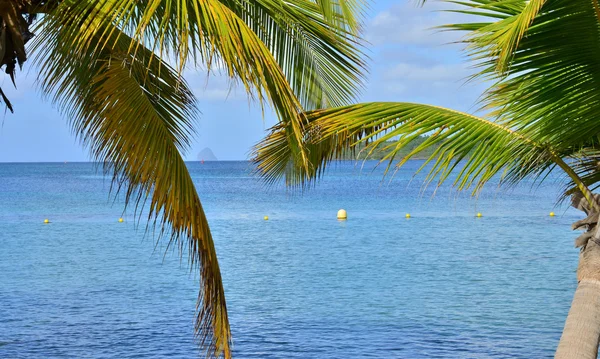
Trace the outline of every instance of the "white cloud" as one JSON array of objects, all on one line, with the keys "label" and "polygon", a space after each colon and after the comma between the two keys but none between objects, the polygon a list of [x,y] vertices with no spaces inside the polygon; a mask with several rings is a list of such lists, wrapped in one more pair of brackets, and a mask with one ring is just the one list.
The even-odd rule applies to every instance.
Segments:
[{"label": "white cloud", "polygon": [[394,6],[384,11],[379,12],[367,25],[366,36],[367,40],[374,45],[391,44],[419,45],[426,46],[447,44],[459,40],[461,35],[456,32],[441,31],[433,28],[442,25],[460,22],[465,20],[465,15],[443,11],[448,9],[452,5],[444,4],[442,8],[438,3],[430,2],[424,7],[418,7],[412,2]]},{"label": "white cloud", "polygon": [[464,110],[470,110],[477,100],[485,85],[477,82],[467,82],[468,77],[476,70],[470,68],[472,63],[465,62],[464,44],[446,46],[463,38],[464,33],[452,31],[442,31],[434,28],[440,25],[475,21],[473,16],[444,11],[457,6],[447,3],[428,1],[424,7],[417,7],[414,2],[403,1],[379,12],[367,23],[366,38],[374,45],[370,81],[363,98],[369,101],[402,101],[428,103]]},{"label": "white cloud", "polygon": [[430,66],[424,66],[416,64],[404,63],[398,63],[390,68],[386,73],[386,78],[390,79],[430,83],[457,83],[463,81],[467,77],[468,73],[466,66],[463,64],[437,64]]},{"label": "white cloud", "polygon": [[244,89],[239,86],[225,75],[218,72],[208,75],[205,71],[204,73],[199,70],[194,71],[187,71],[184,75],[197,98],[206,101],[235,101],[247,99]]},{"label": "white cloud", "polygon": [[366,101],[393,101],[427,103],[453,108],[464,111],[471,111],[485,85],[478,82],[467,82],[468,77],[472,74],[473,69],[469,69],[468,64],[450,62],[448,58],[440,57],[418,59],[410,56],[402,58],[395,62],[388,61],[377,68],[376,74],[371,83],[366,94]]},{"label": "white cloud", "polygon": [[205,87],[207,88],[196,88],[193,90],[196,97],[202,100],[219,101],[224,101],[230,99],[236,99],[237,97],[235,92],[229,89],[221,88],[214,88],[210,86]]},{"label": "white cloud", "polygon": [[13,84],[9,76],[2,71],[0,73],[0,86],[6,95],[13,104],[18,104],[20,100],[24,99],[28,93],[32,93],[37,94],[37,87],[35,83],[37,75],[37,69],[31,68],[24,71],[17,71],[15,79],[16,87]]}]

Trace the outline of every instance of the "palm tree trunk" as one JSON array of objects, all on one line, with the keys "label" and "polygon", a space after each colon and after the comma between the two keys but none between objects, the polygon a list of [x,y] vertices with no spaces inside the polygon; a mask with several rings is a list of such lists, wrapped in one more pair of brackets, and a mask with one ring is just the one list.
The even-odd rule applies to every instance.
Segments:
[{"label": "palm tree trunk", "polygon": [[555,358],[566,359],[582,358],[596,359],[598,351],[598,341],[600,337],[600,282],[584,280],[580,282],[574,296],[573,302],[567,318],[562,336],[556,353]]},{"label": "palm tree trunk", "polygon": [[600,246],[594,239],[590,239],[582,250],[580,255],[578,271],[577,273],[579,282],[555,356],[556,359],[597,359],[600,340]]}]

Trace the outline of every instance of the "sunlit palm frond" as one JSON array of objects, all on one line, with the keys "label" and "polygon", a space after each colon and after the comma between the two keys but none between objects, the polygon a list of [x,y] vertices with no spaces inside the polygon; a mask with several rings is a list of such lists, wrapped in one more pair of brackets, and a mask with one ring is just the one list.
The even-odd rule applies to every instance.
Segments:
[{"label": "sunlit palm frond", "polygon": [[600,83],[600,34],[598,30],[598,19],[595,8],[591,1],[577,1],[555,0],[546,3],[514,53],[508,76],[491,88],[484,101],[488,107],[495,109],[495,114],[518,128],[536,126],[550,137],[555,146],[563,148],[574,148],[582,146],[589,138],[591,134],[600,133],[600,124],[595,120],[600,112],[600,94],[597,90]]},{"label": "sunlit palm frond", "polygon": [[138,41],[147,45],[161,57],[173,56],[181,72],[191,55],[196,64],[225,71],[232,79],[239,80],[247,90],[252,90],[262,103],[263,96],[271,102],[284,119],[290,119],[290,111],[301,105],[307,110],[324,106],[349,104],[359,90],[365,65],[357,34],[359,18],[349,11],[360,9],[360,1],[353,0],[312,2],[307,0],[292,2],[280,0],[237,1],[229,0],[189,0],[133,2],[126,0],[74,1],[61,13],[64,21],[70,21],[74,18],[88,19],[76,34],[82,47],[87,46],[86,38],[95,36],[103,39],[107,47],[111,35],[100,31],[94,23],[110,22],[116,24]]},{"label": "sunlit palm frond", "polygon": [[[318,13],[322,14],[322,16],[327,23],[341,29],[346,29],[352,33],[357,33],[362,25],[363,8],[368,1],[362,0],[316,0],[316,2],[319,7]],[[293,5],[295,2],[290,1],[289,4]]]},{"label": "sunlit palm frond", "polygon": [[[468,0],[450,2],[462,6],[459,12],[479,16],[480,22],[450,25],[445,28],[469,31],[466,40],[472,58],[480,68],[479,76],[494,82],[483,98],[483,106],[488,110],[490,123],[531,139],[538,144],[552,144],[552,158],[530,153],[522,156],[521,170],[501,161],[495,152],[488,154],[470,147],[471,134],[460,134],[469,140],[458,139],[458,134],[443,129],[436,139],[430,138],[417,148],[440,145],[436,155],[443,154],[440,158],[448,158],[448,152],[438,152],[458,141],[472,152],[452,152],[452,157],[464,160],[468,169],[459,172],[460,182],[456,183],[460,188],[474,184],[476,189],[498,170],[489,163],[503,163],[507,172],[505,180],[518,179],[524,174],[544,168],[541,164],[561,163],[570,176],[577,176],[562,159],[576,154],[582,148],[589,145],[589,134],[600,133],[600,127],[595,119],[600,109],[600,95],[596,89],[600,82],[597,77],[600,72],[600,45],[597,14],[593,3],[562,0],[533,1],[517,0]],[[285,131],[280,127],[275,128],[269,137],[255,149],[255,157],[261,171],[271,179],[282,177],[295,179],[316,177],[329,159],[362,142],[374,141],[372,146],[383,145],[386,139],[401,136],[401,149],[414,136],[428,135],[428,131],[439,131],[440,127],[430,126],[417,133],[405,132],[400,125],[412,112],[407,113],[392,104],[364,104],[334,109],[329,119],[339,120],[338,134],[332,133],[317,142],[321,147],[313,148],[308,157],[314,167],[310,167],[310,173],[289,163],[283,167],[284,158],[295,158],[285,152],[279,139]],[[365,126],[372,126],[379,131],[372,135],[360,131],[356,133],[368,139],[348,141],[345,125],[352,126],[346,110]],[[311,125],[304,130],[305,148],[317,146],[305,137],[323,130],[319,116],[328,116],[329,110],[310,112]],[[442,166],[438,160],[432,163],[433,172],[443,180],[445,171],[436,172],[438,167],[448,169],[455,168],[457,163]],[[391,130],[387,122],[397,115],[400,122],[392,122],[397,128]],[[391,160],[397,150],[389,147]],[[414,118],[405,122],[414,125]],[[435,117],[439,113],[427,113]]]},{"label": "sunlit palm frond", "polygon": [[[467,114],[433,106],[408,103],[366,103],[345,107],[309,112],[308,117],[310,123],[304,139],[317,149],[310,158],[315,171],[308,174],[296,174],[303,169],[288,162],[285,156],[281,156],[281,146],[272,145],[284,129],[275,128],[273,133],[257,146],[255,158],[259,169],[268,179],[276,179],[285,176],[316,178],[331,159],[338,157],[347,149],[364,145],[363,151],[372,152],[378,147],[385,146],[386,156],[381,160],[388,163],[388,170],[393,164],[398,168],[427,147],[437,148],[419,170],[428,170],[428,182],[437,179],[439,184],[450,178],[451,173],[457,173],[452,183],[459,189],[472,188],[475,193],[496,174],[501,173],[504,183],[513,183],[529,175],[540,175],[557,165],[564,169],[566,165],[557,152],[534,131],[514,131],[510,127]],[[414,140],[425,135],[425,141],[401,158],[397,158],[398,153]],[[582,187],[585,193],[590,191]]]},{"label": "sunlit palm frond", "polygon": [[100,45],[98,39],[92,39],[83,53],[80,46],[73,46],[72,35],[80,25],[75,18],[72,23],[56,26],[50,16],[39,32],[35,50],[38,55],[37,64],[40,69],[40,87],[68,118],[75,133],[90,150],[95,159],[105,164],[105,169],[113,174],[114,183],[126,193],[126,203],[148,203],[148,221],[161,224],[159,233],[170,238],[169,245],[177,245],[181,251],[189,251],[192,266],[200,269],[201,290],[199,295],[196,328],[200,341],[209,357],[231,356],[230,333],[223,287],[216,254],[208,223],[192,180],[180,152],[186,150],[193,132],[192,125],[197,112],[194,96],[176,71],[156,57],[150,61],[155,55],[141,44],[136,44],[137,50],[135,56],[128,51],[133,41],[115,28],[105,27],[115,38],[109,47]]},{"label": "sunlit palm frond", "polygon": [[[458,2],[464,7],[459,12],[486,17],[483,22],[450,25],[446,28],[468,31],[466,38],[468,52],[481,69],[476,76],[493,82],[482,98],[482,104],[496,121],[517,131],[528,131],[534,127],[538,133],[544,133],[545,141],[552,144],[560,157],[567,158],[569,164],[585,184],[594,188],[599,178],[594,171],[596,152],[600,144],[597,137],[600,127],[596,119],[600,113],[600,95],[597,90],[600,80],[600,9],[597,1],[548,0],[536,5],[533,1],[502,1],[479,0]],[[503,35],[524,15],[527,8],[535,5],[536,13],[526,17],[529,24],[519,39],[503,59],[498,52]],[[571,182],[569,194],[578,186]]]},{"label": "sunlit palm frond", "polygon": [[468,0],[464,1],[445,1],[449,3],[460,4],[460,8],[451,10],[454,12],[496,19],[494,22],[485,21],[477,23],[455,24],[442,25],[441,28],[470,31],[466,41],[472,45],[468,48],[472,53],[490,60],[494,63],[494,69],[501,75],[507,71],[513,56],[520,42],[539,13],[547,0]]},{"label": "sunlit palm frond", "polygon": [[[190,252],[201,265],[204,293],[200,306],[198,329],[213,355],[222,351],[229,356],[229,331],[216,259],[206,221],[199,202],[178,204],[168,197],[161,197],[159,192],[171,188],[162,179],[146,157],[130,152],[144,149],[158,154],[165,151],[170,155],[157,164],[172,162],[173,176],[182,182],[182,191],[194,190],[177,151],[183,149],[192,127],[187,121],[191,113],[177,111],[191,105],[190,98],[175,96],[187,92],[184,84],[159,57],[174,57],[180,73],[190,57],[210,70],[215,65],[241,84],[262,103],[267,99],[272,103],[286,130],[286,146],[295,159],[309,173],[307,153],[303,146],[302,131],[305,124],[303,109],[347,103],[352,99],[360,82],[360,71],[364,66],[358,47],[358,20],[353,15],[359,3],[352,0],[290,3],[281,1],[233,2],[210,0],[191,0],[134,2],[127,0],[100,0],[96,1],[63,1],[44,18],[35,49],[41,52],[41,84],[45,93],[53,94],[53,99],[73,121],[74,129],[90,147],[97,158],[111,163],[119,181],[128,183],[127,198],[139,199],[152,192],[151,215],[160,216],[174,228],[172,240],[182,245],[180,239],[192,236]],[[154,148],[150,143],[133,146],[136,127],[150,130],[153,136],[168,136],[175,148]],[[147,111],[158,119],[152,125],[133,121],[130,117],[137,101],[146,101]],[[122,123],[126,118],[132,127],[123,127],[125,134],[110,132],[112,127]],[[178,205],[198,206],[197,211],[184,216]],[[150,129],[161,124],[166,132]],[[194,215],[198,215],[202,222],[194,222]],[[94,86],[81,88],[87,81]]]},{"label": "sunlit palm frond", "polygon": [[246,22],[265,44],[278,62],[305,110],[349,104],[353,101],[362,80],[361,73],[365,66],[360,48],[360,40],[357,36],[357,19],[342,13],[336,14],[334,19],[330,19],[323,13],[318,4],[306,0],[290,2],[278,0],[260,0],[251,2],[223,1],[231,8]]},{"label": "sunlit palm frond", "polygon": [[[503,35],[525,12],[512,9],[493,7],[499,3],[514,3],[524,9],[534,6],[534,1],[515,1],[509,2],[485,0],[460,2],[466,6],[465,12],[488,16],[488,21],[474,24],[455,24],[448,27],[469,31],[466,37],[470,54],[480,67],[480,71],[477,75],[494,82],[483,96],[483,106],[491,111],[491,115],[512,128],[518,129],[537,126],[548,136],[555,138],[550,141],[557,147],[577,150],[588,139],[588,134],[599,133],[600,126],[595,119],[600,112],[600,95],[597,90],[600,79],[600,34],[598,30],[599,14],[593,1],[546,0],[539,8],[535,4],[535,16],[526,16],[527,22],[532,20],[520,38],[502,60],[496,50]],[[506,72],[497,72],[499,64],[505,65]],[[489,21],[492,17],[498,21]]]},{"label": "sunlit palm frond", "polygon": [[259,143],[253,147],[251,157],[258,174],[264,177],[268,184],[274,184],[283,179],[288,187],[300,187],[309,184],[313,178],[320,177],[330,161],[353,149],[346,147],[347,143],[341,141],[338,143],[338,136],[323,138],[319,141],[311,141],[315,136],[312,131],[320,131],[317,126],[310,125],[305,127],[304,146],[310,166],[304,166],[298,161],[299,155],[288,144],[286,131],[288,130],[285,124],[279,123],[271,128],[268,135]]}]

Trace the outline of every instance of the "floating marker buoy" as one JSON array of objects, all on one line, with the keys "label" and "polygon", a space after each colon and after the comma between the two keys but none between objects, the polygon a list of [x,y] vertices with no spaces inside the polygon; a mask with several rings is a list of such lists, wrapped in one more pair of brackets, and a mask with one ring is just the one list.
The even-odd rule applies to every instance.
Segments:
[{"label": "floating marker buoy", "polygon": [[550,216],[552,217],[556,215],[555,214],[554,212],[550,212],[549,215]]},{"label": "floating marker buoy", "polygon": [[50,223],[51,222],[47,219],[45,219],[44,222],[46,224]]},{"label": "floating marker buoy", "polygon": [[264,216],[264,220],[269,220],[269,217],[268,216]]},{"label": "floating marker buoy", "polygon": [[342,220],[346,220],[347,218],[347,214],[346,210],[342,209],[340,209],[337,213],[337,219]]},{"label": "floating marker buoy", "polygon": [[411,216],[408,212],[405,216],[405,218],[409,219],[410,217],[411,219]]},{"label": "floating marker buoy", "polygon": [[478,217],[482,217],[482,215],[479,211],[476,216]]},{"label": "floating marker buoy", "polygon": [[120,223],[124,222],[124,219],[123,218],[119,218],[118,222]]}]

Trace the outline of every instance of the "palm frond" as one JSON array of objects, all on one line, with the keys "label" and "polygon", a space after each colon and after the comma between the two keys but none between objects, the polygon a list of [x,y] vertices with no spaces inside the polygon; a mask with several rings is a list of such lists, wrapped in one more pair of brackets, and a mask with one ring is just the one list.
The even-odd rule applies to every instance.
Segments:
[{"label": "palm frond", "polygon": [[[370,141],[376,146],[383,146],[386,140],[399,136],[398,150],[416,136],[423,136],[435,132],[436,138],[429,138],[418,149],[440,143],[435,162],[431,163],[433,173],[444,180],[444,171],[437,173],[437,166],[450,170],[458,165],[458,161],[438,162],[440,158],[464,159],[465,169],[459,172],[459,189],[473,185],[476,189],[500,169],[490,163],[504,164],[505,180],[515,180],[531,172],[558,165],[577,183],[577,187],[587,186],[564,159],[575,156],[584,147],[590,147],[590,135],[600,133],[598,122],[594,120],[600,111],[600,95],[596,89],[600,83],[600,33],[598,29],[598,17],[594,3],[563,0],[529,1],[522,0],[461,0],[449,2],[463,6],[458,12],[484,17],[484,21],[444,26],[450,29],[469,31],[466,40],[471,57],[482,70],[474,76],[494,81],[483,97],[482,106],[488,113],[485,128],[490,124],[502,127],[539,144],[549,151],[540,153],[524,153],[518,167],[505,163],[493,153],[488,155],[478,147],[472,147],[471,143],[486,143],[463,133],[466,142],[460,141],[458,134],[430,123],[418,133],[405,132],[404,120],[413,126],[421,111],[432,118],[443,116],[429,108],[425,111],[422,107],[414,114],[411,109],[402,109],[408,104],[365,104],[309,113],[308,117],[311,123],[305,130],[305,147],[312,150],[308,157],[313,166],[309,173],[297,166],[290,164],[283,166],[284,158],[295,158],[284,151],[279,139],[286,129],[277,126],[268,138],[255,149],[255,157],[260,170],[270,179],[284,177],[295,179],[316,177],[327,162],[349,148],[356,148],[357,144]],[[320,116],[324,116],[324,122],[336,120],[338,134],[329,133],[313,144],[307,136],[324,131]],[[373,135],[362,130],[353,134],[361,138],[348,137],[347,129],[354,124],[347,114],[352,115],[365,126],[372,126]],[[393,161],[397,150],[391,147],[388,160]],[[461,143],[460,149],[450,147],[453,151],[443,149],[455,143]],[[496,138],[493,143],[500,144],[497,150],[506,146]],[[461,149],[470,149],[468,154]]]},{"label": "palm frond", "polygon": [[[15,0],[4,2],[0,5],[0,66],[4,67],[3,71],[9,75],[14,85],[16,86],[15,79],[17,66],[21,68],[27,59],[27,55],[25,45],[33,36],[29,28],[35,18],[35,14],[30,11],[42,1],[38,0]],[[0,87],[0,97],[10,111],[14,112],[13,105]]]},{"label": "palm frond", "polygon": [[319,127],[310,125],[304,128],[303,146],[306,150],[309,166],[304,166],[299,160],[300,155],[289,145],[287,133],[289,129],[285,123],[279,123],[271,128],[268,135],[259,143],[253,147],[251,154],[252,161],[256,166],[256,172],[263,177],[270,184],[274,184],[283,179],[287,187],[301,187],[311,183],[312,178],[320,177],[330,161],[353,149],[347,149],[344,143],[336,143],[337,137],[323,138],[319,141],[312,141],[317,135],[312,132],[319,131]]},{"label": "palm frond", "polygon": [[[490,118],[517,131],[529,131],[534,127],[538,133],[544,133],[544,141],[553,145],[558,157],[566,159],[563,168],[571,178],[577,178],[581,185],[569,179],[564,194],[568,195],[578,191],[582,185],[594,189],[600,179],[597,175],[596,160],[599,143],[597,136],[600,130],[596,118],[600,112],[600,96],[597,89],[600,84],[600,34],[599,30],[600,12],[597,1],[550,0],[539,2],[521,0],[507,1],[485,0],[451,1],[464,7],[457,12],[484,17],[484,21],[442,26],[448,29],[467,31],[466,40],[468,53],[480,70],[474,77],[492,81],[492,86],[482,95],[482,107],[488,111]],[[505,36],[511,33],[519,36]]]},{"label": "palm frond", "polygon": [[351,10],[342,7],[337,8],[343,13],[325,14],[319,6],[331,7],[332,4],[317,4],[306,0],[290,2],[278,0],[260,0],[250,3],[243,3],[241,7],[238,1],[223,2],[240,16],[260,38],[274,56],[305,110],[349,104],[353,101],[362,81],[365,64],[361,50],[360,40],[357,36],[357,18],[345,13]]},{"label": "palm frond", "polygon": [[[562,158],[574,155],[584,147],[589,147],[595,139],[595,134],[600,133],[600,126],[595,119],[600,112],[600,95],[597,90],[600,80],[600,34],[598,30],[598,18],[593,2],[583,1],[549,0],[543,6],[513,53],[507,73],[499,78],[494,76],[495,59],[489,56],[483,61],[481,74],[486,74],[497,80],[488,90],[483,98],[483,103],[499,121],[519,131],[535,127],[539,133],[545,133],[546,141],[553,144]],[[472,45],[481,49],[481,56],[485,57],[486,42],[475,41]]]},{"label": "palm frond", "polygon": [[[547,0],[541,0],[519,1],[510,0],[506,1],[477,1],[478,4],[477,9],[488,10],[490,7],[503,9],[499,13],[505,14],[509,8],[515,15],[505,17],[497,21],[486,26],[479,28],[475,36],[479,42],[486,42],[490,46],[486,49],[488,52],[488,56],[496,59],[496,70],[501,74],[506,72],[513,55],[517,49],[520,42]],[[485,14],[492,14],[489,11]]]},{"label": "palm frond", "polygon": [[[598,17],[594,2],[588,1],[546,0],[538,7],[533,1],[517,0],[513,1],[469,0],[459,2],[465,7],[464,12],[487,16],[499,20],[476,23],[447,25],[448,28],[469,31],[466,40],[471,58],[480,66],[480,72],[474,75],[494,82],[483,96],[482,105],[491,112],[491,116],[513,128],[518,129],[534,126],[541,126],[548,136],[554,137],[553,143],[557,148],[570,149],[580,148],[590,133],[598,133],[600,128],[594,119],[600,111],[600,95],[596,89],[600,83],[600,34],[598,30]],[[511,41],[515,46],[503,47],[509,50],[503,58],[496,49],[503,48],[501,39],[510,38],[503,35],[512,27],[508,24],[520,23],[519,19],[525,19],[529,26],[520,26],[524,31],[517,41]],[[499,7],[498,4],[515,4],[516,8]],[[533,6],[537,11],[529,11],[525,17],[526,9]],[[499,66],[506,68],[504,72],[497,71]]]},{"label": "palm frond", "polygon": [[[324,105],[343,105],[353,99],[361,85],[365,65],[357,32],[360,17],[353,14],[360,11],[361,3],[356,0],[323,0],[317,3],[307,0],[290,2],[282,0],[222,0],[186,0],[133,2],[129,0],[67,1],[60,11],[55,11],[65,22],[74,19],[86,19],[76,33],[80,40],[78,46],[86,47],[91,37],[101,37],[101,46],[110,46],[110,33],[98,31],[98,23],[109,22],[115,24],[139,43],[144,43],[161,57],[174,57],[179,72],[183,70],[190,56],[194,63],[210,69],[219,64],[232,79],[239,80],[246,88],[254,90],[259,100],[270,99],[278,112],[285,113],[289,110],[280,107],[297,107],[296,100],[288,92],[296,95],[307,109],[318,108]],[[278,84],[277,88],[272,85],[282,76],[292,84]],[[273,83],[265,80],[265,76],[274,77]]]},{"label": "palm frond", "polygon": [[220,271],[210,229],[193,182],[181,155],[188,147],[193,131],[193,120],[197,114],[195,99],[189,88],[176,71],[139,43],[134,45],[137,49],[135,55],[128,51],[135,41],[114,27],[104,23],[100,30],[112,34],[111,46],[101,46],[101,38],[90,38],[85,48],[73,42],[73,35],[86,19],[74,19],[71,23],[53,24],[54,18],[48,17],[40,32],[34,48],[38,56],[36,61],[41,71],[39,79],[41,88],[69,119],[74,132],[89,149],[96,160],[104,163],[105,170],[113,174],[114,185],[125,191],[126,203],[131,204],[149,203],[148,214],[149,223],[164,224],[159,231],[160,236],[169,236],[169,245],[176,245],[182,253],[187,249],[192,267],[200,270],[200,292],[197,307],[196,333],[208,357],[231,357],[230,332]]},{"label": "palm frond", "polygon": [[[459,189],[472,188],[475,193],[496,174],[502,173],[503,183],[511,184],[529,175],[540,175],[562,162],[556,151],[533,131],[515,131],[505,125],[464,113],[433,106],[408,103],[367,103],[337,108],[308,112],[309,125],[305,137],[307,148],[317,148],[310,156],[313,172],[297,174],[304,169],[293,165],[283,153],[282,146],[277,146],[277,139],[286,128],[277,128],[255,149],[255,160],[260,171],[267,179],[274,180],[286,176],[301,178],[317,178],[329,161],[341,156],[345,150],[364,145],[364,151],[371,152],[383,145],[388,153],[381,161],[388,163],[388,170],[393,166],[400,167],[425,148],[438,146],[418,171],[428,169],[427,181],[437,180],[439,184],[449,179],[451,173],[456,172],[453,184]],[[420,136],[427,136],[426,140],[402,158],[396,158],[397,154],[412,141]]]},{"label": "palm frond", "polygon": [[[575,171],[585,184],[589,187],[591,191],[597,190],[600,186],[600,150],[598,150],[597,146],[582,149],[573,154],[570,158],[569,165]],[[565,197],[578,191],[577,185],[571,182],[567,183],[563,192]]]}]

